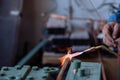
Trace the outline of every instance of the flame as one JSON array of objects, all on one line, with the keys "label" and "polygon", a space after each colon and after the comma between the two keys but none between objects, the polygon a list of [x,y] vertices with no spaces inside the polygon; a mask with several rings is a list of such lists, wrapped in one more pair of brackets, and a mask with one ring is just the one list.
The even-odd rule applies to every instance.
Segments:
[{"label": "flame", "polygon": [[66,58],[69,58],[71,61],[72,57],[70,53],[71,53],[71,48],[67,48],[67,54],[64,56],[60,58],[59,59],[61,63],[61,66],[63,66],[65,62]]},{"label": "flame", "polygon": [[61,66],[63,66],[67,57],[68,58],[71,60],[72,60],[72,58],[77,56],[83,53],[78,52],[71,54],[71,48],[67,48],[67,54],[60,58],[59,59],[61,63]]},{"label": "flame", "polygon": [[78,56],[84,53],[85,52],[91,52],[95,50],[95,47],[90,47],[92,48],[89,48],[81,52],[76,52],[72,54],[71,53],[71,48],[67,48],[67,54],[64,56],[60,58],[59,59],[61,63],[61,66],[63,66],[65,62],[66,58],[69,58],[70,60],[74,57]]}]

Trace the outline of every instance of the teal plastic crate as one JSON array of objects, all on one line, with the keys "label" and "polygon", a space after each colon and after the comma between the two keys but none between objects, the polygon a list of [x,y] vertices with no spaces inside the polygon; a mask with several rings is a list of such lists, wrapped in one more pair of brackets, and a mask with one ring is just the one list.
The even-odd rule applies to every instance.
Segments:
[{"label": "teal plastic crate", "polygon": [[96,62],[82,62],[79,60],[73,60],[71,63],[71,64],[66,77],[66,80],[101,80],[101,64]]},{"label": "teal plastic crate", "polygon": [[36,66],[31,67],[26,65],[25,66],[21,67],[23,66],[8,67],[2,67],[0,71],[0,80],[55,80],[55,76],[54,75],[58,74],[59,69],[55,67],[47,67],[39,68]]}]

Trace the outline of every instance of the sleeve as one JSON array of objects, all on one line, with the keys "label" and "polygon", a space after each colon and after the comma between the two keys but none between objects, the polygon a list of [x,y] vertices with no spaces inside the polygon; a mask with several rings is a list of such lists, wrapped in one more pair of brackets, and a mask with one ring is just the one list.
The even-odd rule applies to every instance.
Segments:
[{"label": "sleeve", "polygon": [[108,19],[108,22],[116,22],[120,23],[120,4],[119,6],[116,13],[112,14]]}]

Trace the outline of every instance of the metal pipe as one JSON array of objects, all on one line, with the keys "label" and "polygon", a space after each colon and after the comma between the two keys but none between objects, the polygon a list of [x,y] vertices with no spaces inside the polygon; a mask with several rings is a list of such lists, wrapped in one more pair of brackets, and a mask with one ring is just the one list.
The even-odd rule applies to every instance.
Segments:
[{"label": "metal pipe", "polygon": [[69,57],[65,59],[65,62],[60,71],[58,75],[56,80],[64,80],[62,79],[65,71],[70,61],[70,58]]},{"label": "metal pipe", "polygon": [[17,65],[20,65],[21,66],[28,62],[37,52],[40,48],[41,48],[47,43],[48,39],[44,39],[36,45],[30,52],[17,63]]}]

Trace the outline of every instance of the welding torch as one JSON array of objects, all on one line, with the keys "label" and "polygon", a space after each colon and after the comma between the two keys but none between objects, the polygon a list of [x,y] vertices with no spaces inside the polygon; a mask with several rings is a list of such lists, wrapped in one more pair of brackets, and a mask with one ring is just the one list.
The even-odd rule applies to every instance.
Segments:
[{"label": "welding torch", "polygon": [[81,52],[76,52],[71,55],[74,57],[80,55],[84,53],[88,53],[93,52],[99,49],[104,49],[104,50],[109,52],[111,54],[115,55],[117,58],[119,55],[117,53],[111,50],[103,45],[99,45],[101,46],[92,47],[85,50]]}]

